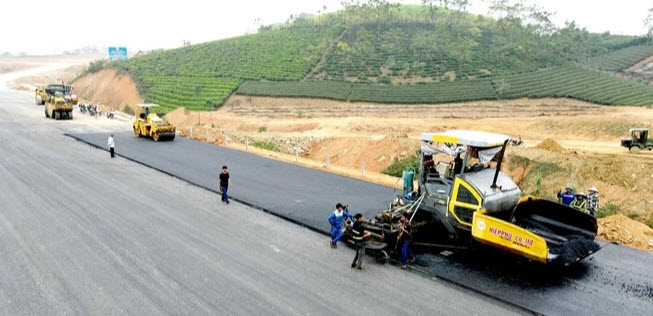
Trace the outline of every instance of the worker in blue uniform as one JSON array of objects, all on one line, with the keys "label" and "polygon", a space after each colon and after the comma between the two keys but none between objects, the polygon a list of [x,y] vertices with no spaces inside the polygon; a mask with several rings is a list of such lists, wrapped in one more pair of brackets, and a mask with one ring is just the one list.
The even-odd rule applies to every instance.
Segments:
[{"label": "worker in blue uniform", "polygon": [[342,238],[344,231],[343,225],[344,221],[348,218],[354,218],[351,214],[344,210],[344,206],[340,203],[337,203],[335,211],[328,217],[328,221],[331,227],[331,244],[330,242],[332,248],[337,248],[337,242]]},{"label": "worker in blue uniform", "polygon": [[575,195],[572,191],[572,187],[571,186],[567,186],[564,193],[560,191],[558,192],[557,196],[561,203],[567,206],[570,206],[571,204],[575,199]]}]

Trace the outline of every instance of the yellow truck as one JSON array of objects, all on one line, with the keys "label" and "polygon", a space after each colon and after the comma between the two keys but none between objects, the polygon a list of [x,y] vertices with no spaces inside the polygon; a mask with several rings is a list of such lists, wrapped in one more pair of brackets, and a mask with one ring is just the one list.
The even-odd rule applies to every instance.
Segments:
[{"label": "yellow truck", "polygon": [[[530,260],[546,264],[570,265],[598,251],[601,247],[594,241],[598,228],[596,219],[590,215],[558,203],[529,196],[522,196],[522,192],[515,182],[501,170],[509,136],[477,131],[454,130],[441,133],[425,133],[421,135],[420,164],[416,175],[418,185],[416,193],[413,188],[413,172],[404,172],[404,195],[396,200],[388,209],[366,223],[366,229],[380,238],[383,245],[395,245],[401,213],[407,212],[413,225],[413,241],[424,246],[460,248],[472,249],[480,244],[508,252]],[[381,247],[375,248],[382,253],[381,258],[388,258],[388,251]]]},{"label": "yellow truck", "polygon": [[45,89],[47,97],[45,104],[45,118],[52,118],[56,120],[63,119],[73,119],[73,106],[64,96],[63,92],[53,89],[51,90],[49,87]]},{"label": "yellow truck", "polygon": [[78,101],[78,97],[72,93],[73,88],[69,85],[61,84],[51,84],[47,85],[41,84],[37,84],[35,90],[35,103],[38,105],[44,105],[49,98],[49,94],[52,95],[57,92],[61,92],[65,101],[73,105],[77,105]]},{"label": "yellow truck", "polygon": [[176,130],[175,126],[166,121],[162,120],[152,109],[153,109],[159,106],[156,104],[138,104],[138,113],[133,123],[133,129],[136,136],[141,137],[147,137],[151,138],[155,141],[164,140],[174,140],[176,134]]}]

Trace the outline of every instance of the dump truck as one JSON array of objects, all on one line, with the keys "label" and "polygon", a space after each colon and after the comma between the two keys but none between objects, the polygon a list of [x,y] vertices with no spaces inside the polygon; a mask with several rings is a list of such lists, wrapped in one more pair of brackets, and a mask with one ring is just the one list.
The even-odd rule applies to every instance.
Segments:
[{"label": "dump truck", "polygon": [[[566,266],[583,259],[600,249],[599,245],[594,241],[598,228],[596,219],[590,215],[558,203],[531,196],[522,196],[522,191],[510,177],[501,171],[509,136],[477,131],[453,130],[442,133],[425,133],[421,135],[420,164],[416,174],[418,184],[415,191],[413,178],[404,179],[404,192],[390,204],[389,208],[365,223],[366,229],[372,233],[371,248],[378,260],[386,259],[396,250],[400,219],[404,212],[408,214],[413,227],[413,242],[419,246],[431,246],[436,248],[471,249],[484,245],[544,264],[558,264]],[[346,228],[346,236],[350,236],[350,228]]]},{"label": "dump truck", "polygon": [[631,136],[628,138],[621,138],[621,146],[629,149],[631,153],[635,154],[642,150],[653,150],[653,139],[648,138],[649,134],[649,130],[645,128],[636,128],[628,130]]},{"label": "dump truck", "polygon": [[136,136],[141,137],[149,137],[155,141],[164,140],[174,140],[176,133],[176,129],[174,125],[162,119],[152,110],[159,106],[156,104],[138,104],[138,113],[133,123],[133,129]]},{"label": "dump truck", "polygon": [[78,101],[78,97],[72,93],[73,88],[69,85],[61,84],[52,84],[46,85],[40,84],[36,85],[35,92],[35,103],[38,105],[44,105],[50,96],[52,96],[57,92],[61,92],[65,101],[73,105],[77,105]]}]

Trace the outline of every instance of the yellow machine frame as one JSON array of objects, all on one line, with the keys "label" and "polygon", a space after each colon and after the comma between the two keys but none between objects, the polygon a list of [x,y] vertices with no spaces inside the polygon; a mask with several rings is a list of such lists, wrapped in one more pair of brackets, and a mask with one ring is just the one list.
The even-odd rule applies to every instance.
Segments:
[{"label": "yellow machine frame", "polygon": [[[541,237],[525,229],[495,217],[488,215],[487,211],[481,208],[482,202],[482,197],[473,186],[461,178],[457,177],[454,182],[453,189],[449,203],[448,210],[460,224],[471,227],[472,231],[472,237],[477,241],[483,244],[502,249],[517,255],[525,257],[529,259],[543,263],[547,263],[548,257],[548,250],[546,241]],[[477,205],[457,201],[459,190],[461,186],[469,190],[479,203]],[[473,210],[473,218],[471,223],[461,220],[454,210],[456,206]],[[523,197],[519,202],[526,201]]]}]

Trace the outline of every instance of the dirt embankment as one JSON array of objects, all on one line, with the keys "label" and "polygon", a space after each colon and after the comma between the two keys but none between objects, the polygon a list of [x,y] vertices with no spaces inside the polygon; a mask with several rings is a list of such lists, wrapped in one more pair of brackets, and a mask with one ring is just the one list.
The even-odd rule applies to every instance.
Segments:
[{"label": "dirt embankment", "polygon": [[599,230],[598,234],[599,238],[642,249],[653,251],[653,229],[641,223],[620,214],[607,217],[599,219]]},{"label": "dirt embankment", "polygon": [[121,112],[126,104],[134,109],[136,104],[143,103],[143,99],[140,96],[132,79],[127,75],[123,75],[112,69],[105,69],[97,73],[88,75],[78,79],[73,83],[73,87],[77,94],[83,102],[91,102],[95,104],[99,104]]}]

